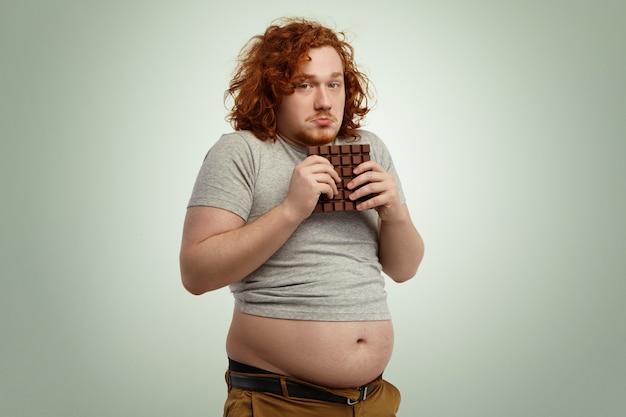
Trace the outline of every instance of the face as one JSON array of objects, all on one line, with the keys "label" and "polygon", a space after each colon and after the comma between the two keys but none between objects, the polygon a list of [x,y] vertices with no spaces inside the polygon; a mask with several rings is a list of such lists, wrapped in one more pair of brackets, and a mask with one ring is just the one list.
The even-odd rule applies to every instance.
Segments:
[{"label": "face", "polygon": [[295,92],[283,97],[281,104],[277,107],[277,127],[279,135],[288,142],[301,147],[321,145],[329,143],[335,139],[342,123],[345,101],[345,91],[343,67],[341,60],[335,49],[329,46],[311,49],[308,54],[310,58],[300,69],[300,73],[304,75],[294,80]]}]

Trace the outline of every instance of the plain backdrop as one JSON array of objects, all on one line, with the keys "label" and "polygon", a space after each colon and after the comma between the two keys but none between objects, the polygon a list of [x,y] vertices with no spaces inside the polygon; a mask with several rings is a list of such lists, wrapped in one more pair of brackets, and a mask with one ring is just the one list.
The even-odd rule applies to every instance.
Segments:
[{"label": "plain backdrop", "polygon": [[0,6],[0,202],[0,417],[108,416],[220,416],[226,392],[224,342],[233,304],[227,288],[195,298],[179,284],[178,251],[186,203],[204,155],[221,134],[230,131],[222,98],[242,45],[283,15],[312,17],[346,34],[356,49],[356,58],[376,86],[377,102],[364,127],[379,134],[391,149],[406,192],[411,213],[427,244],[426,256],[417,276],[409,283],[387,285],[396,331],[395,354],[385,374],[404,393],[399,417],[621,417],[626,415],[626,195],[626,4],[622,1],[486,1],[271,1],[31,1],[3,0]]}]

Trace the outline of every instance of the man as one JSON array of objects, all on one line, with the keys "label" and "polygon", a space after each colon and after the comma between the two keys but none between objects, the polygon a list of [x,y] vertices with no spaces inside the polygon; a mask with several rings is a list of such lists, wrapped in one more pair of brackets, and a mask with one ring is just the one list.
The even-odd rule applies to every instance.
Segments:
[{"label": "man", "polygon": [[[411,220],[389,152],[377,136],[358,128],[367,108],[368,79],[356,69],[351,46],[338,34],[314,21],[290,20],[269,27],[264,34],[253,38],[240,53],[239,65],[226,94],[234,99],[230,119],[236,131],[223,136],[208,152],[195,184],[184,225],[180,259],[183,285],[193,294],[201,294],[229,285],[236,302],[226,346],[229,359],[228,392],[224,416],[395,416],[401,399],[397,388],[381,378],[393,348],[393,329],[386,300],[383,272],[398,283],[414,277],[423,255],[423,242]],[[346,143],[369,144],[371,159],[354,168],[354,177],[347,185],[357,209],[325,213],[312,213],[320,197],[336,198],[340,179],[331,162],[320,155],[307,156],[307,146]]]}]

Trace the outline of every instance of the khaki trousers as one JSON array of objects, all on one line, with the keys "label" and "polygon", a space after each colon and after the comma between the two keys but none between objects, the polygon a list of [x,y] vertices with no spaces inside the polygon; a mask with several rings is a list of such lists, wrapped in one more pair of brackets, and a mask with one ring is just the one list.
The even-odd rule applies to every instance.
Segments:
[{"label": "khaki trousers", "polygon": [[[377,388],[362,401],[352,405],[301,398],[290,397],[276,394],[250,391],[229,387],[228,394],[224,409],[224,417],[395,417],[400,405],[400,393],[397,388],[380,377],[368,385],[373,385]],[[318,386],[289,377],[271,374],[275,378],[304,384],[342,396],[350,398],[359,398],[359,391],[355,389],[334,389]],[[225,373],[227,382],[230,373],[241,374],[230,370]]]}]

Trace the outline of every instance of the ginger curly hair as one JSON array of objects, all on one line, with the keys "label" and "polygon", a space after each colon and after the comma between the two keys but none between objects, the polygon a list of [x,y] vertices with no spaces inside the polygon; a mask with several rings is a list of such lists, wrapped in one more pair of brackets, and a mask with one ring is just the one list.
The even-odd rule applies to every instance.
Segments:
[{"label": "ginger curly hair", "polygon": [[354,51],[343,32],[336,32],[323,26],[319,22],[303,19],[282,19],[269,26],[263,35],[254,36],[242,49],[238,57],[238,64],[224,96],[225,102],[231,97],[234,102],[227,118],[235,130],[250,130],[261,140],[275,140],[277,135],[276,118],[276,109],[283,97],[293,93],[295,88],[292,81],[301,65],[307,60],[310,49],[326,46],[331,46],[337,51],[343,64],[346,99],[342,123],[337,135],[359,139],[357,131],[366,114],[370,111],[368,104],[370,82],[366,75],[359,70],[354,60]]}]

